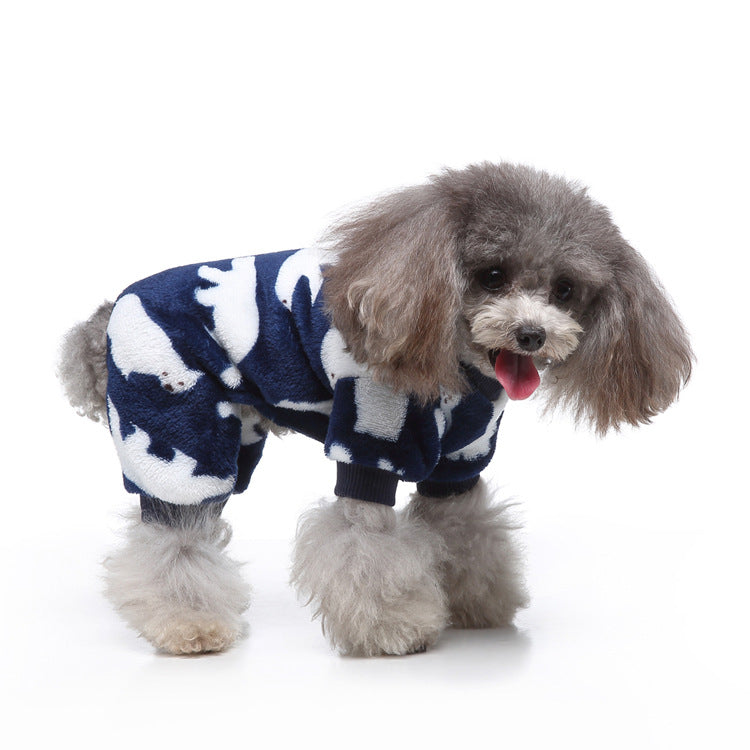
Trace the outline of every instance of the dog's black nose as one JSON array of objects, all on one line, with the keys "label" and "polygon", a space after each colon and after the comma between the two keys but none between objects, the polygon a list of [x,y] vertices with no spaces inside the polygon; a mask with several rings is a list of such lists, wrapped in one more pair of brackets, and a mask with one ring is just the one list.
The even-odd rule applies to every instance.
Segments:
[{"label": "dog's black nose", "polygon": [[546,333],[543,327],[532,326],[522,326],[515,333],[517,343],[522,350],[532,352],[539,350],[543,346],[546,339]]}]

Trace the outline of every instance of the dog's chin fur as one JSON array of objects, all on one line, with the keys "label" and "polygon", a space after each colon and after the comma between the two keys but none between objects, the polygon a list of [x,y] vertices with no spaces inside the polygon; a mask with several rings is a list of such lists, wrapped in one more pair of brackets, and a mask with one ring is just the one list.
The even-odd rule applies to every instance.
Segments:
[{"label": "dog's chin fur", "polygon": [[139,511],[133,513],[127,528],[125,544],[105,560],[107,597],[126,622],[159,649],[172,654],[186,654],[224,650],[241,637],[246,627],[241,617],[249,604],[250,590],[240,573],[240,565],[228,557],[224,550],[231,537],[230,525],[214,512],[192,514],[183,522],[173,526],[157,523],[143,523]]}]

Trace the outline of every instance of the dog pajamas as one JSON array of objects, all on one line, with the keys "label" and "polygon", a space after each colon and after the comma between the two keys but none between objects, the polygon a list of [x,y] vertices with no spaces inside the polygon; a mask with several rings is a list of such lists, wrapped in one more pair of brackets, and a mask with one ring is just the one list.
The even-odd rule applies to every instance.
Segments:
[{"label": "dog pajamas", "polygon": [[126,490],[140,494],[144,520],[165,520],[164,508],[223,502],[246,489],[266,443],[265,419],[323,442],[326,455],[337,463],[336,495],[393,505],[399,480],[415,482],[422,495],[440,497],[470,490],[492,457],[506,396],[498,382],[466,364],[462,366],[471,390],[459,396],[447,394],[427,406],[372,379],[366,366],[353,360],[339,332],[332,326],[323,304],[323,254],[316,250],[296,250],[174,268],[133,284],[117,300],[108,326],[108,410],[110,429],[120,458]]}]

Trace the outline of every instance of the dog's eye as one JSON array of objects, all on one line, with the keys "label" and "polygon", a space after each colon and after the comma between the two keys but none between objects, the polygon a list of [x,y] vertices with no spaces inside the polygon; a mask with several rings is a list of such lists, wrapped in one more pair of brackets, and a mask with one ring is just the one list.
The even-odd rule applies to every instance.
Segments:
[{"label": "dog's eye", "polygon": [[574,288],[572,283],[566,279],[560,279],[554,284],[553,293],[554,298],[559,302],[563,303],[568,301],[572,298]]},{"label": "dog's eye", "polygon": [[492,268],[484,269],[477,274],[477,279],[480,285],[487,291],[496,291],[500,289],[505,282],[505,275],[501,268],[494,267]]}]

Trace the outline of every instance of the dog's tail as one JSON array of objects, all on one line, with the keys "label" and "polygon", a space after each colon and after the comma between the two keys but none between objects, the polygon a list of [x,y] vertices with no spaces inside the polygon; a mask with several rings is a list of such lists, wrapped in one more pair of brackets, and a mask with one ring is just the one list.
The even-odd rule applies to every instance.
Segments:
[{"label": "dog's tail", "polygon": [[106,353],[107,327],[114,304],[106,301],[97,308],[88,320],[78,324],[67,333],[62,344],[57,373],[71,404],[79,414],[107,424],[106,392],[107,386],[107,370]]}]

